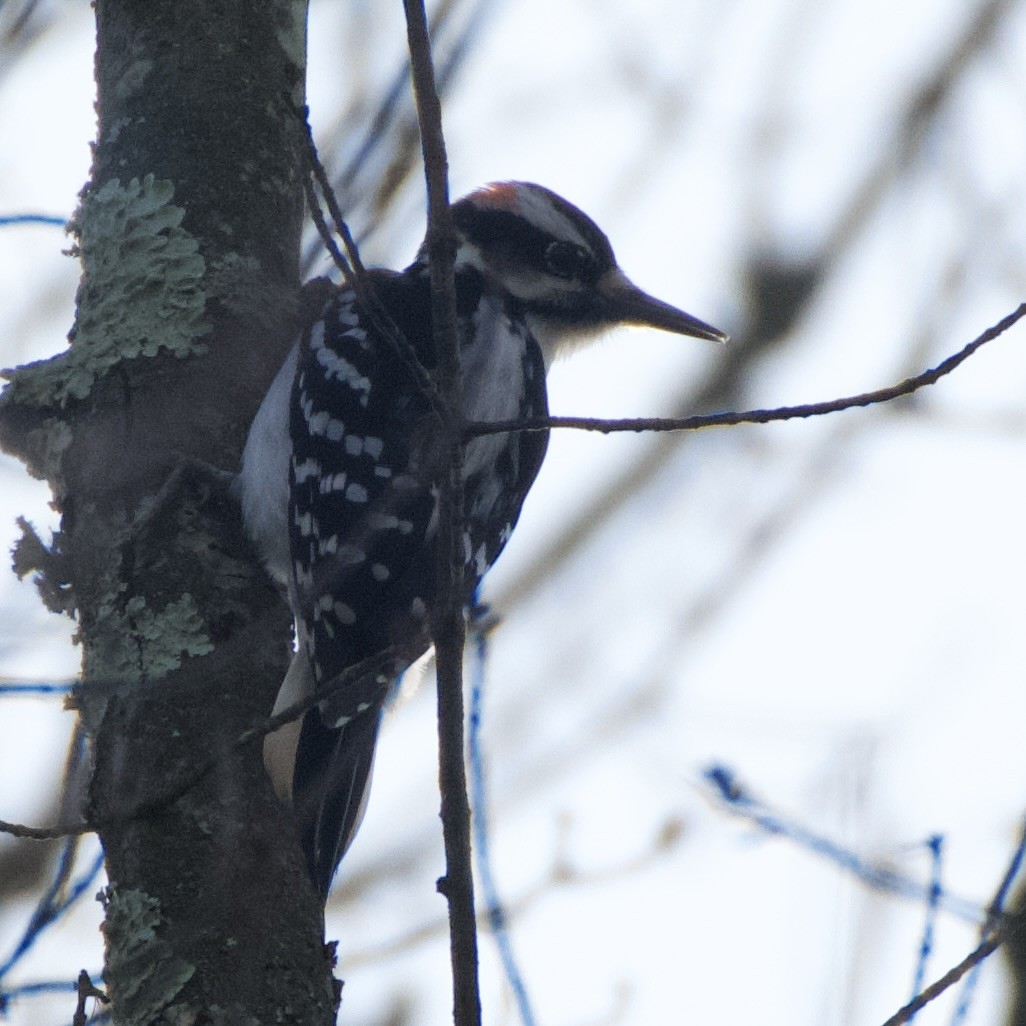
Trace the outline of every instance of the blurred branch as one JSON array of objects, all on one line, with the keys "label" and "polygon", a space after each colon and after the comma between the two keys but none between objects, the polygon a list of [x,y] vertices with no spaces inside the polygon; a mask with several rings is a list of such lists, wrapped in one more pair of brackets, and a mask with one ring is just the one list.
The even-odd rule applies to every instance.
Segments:
[{"label": "blurred branch", "polygon": [[[1015,908],[1009,913],[1005,913],[1005,906],[1012,886],[1020,873],[1026,854],[1026,818],[1020,826],[1018,843],[1004,875],[987,910],[987,918],[980,927],[979,938],[982,943],[991,931],[1010,921],[1022,922],[1021,910]],[[1010,1003],[1009,1026],[1014,1026],[1021,1022],[1022,1007],[1017,995],[1022,991],[1019,985],[1022,978],[1021,959],[1017,958],[1021,950],[1021,930],[1010,930],[1006,936],[1005,950],[1006,962],[1012,970],[1013,980],[1013,997]],[[960,1026],[966,1020],[980,971],[980,964],[976,964],[968,974],[951,1021],[952,1026]]]},{"label": "blurred branch", "polygon": [[931,873],[930,882],[926,889],[926,912],[911,994],[913,999],[923,990],[930,958],[933,952],[938,910],[943,891],[942,875],[943,865],[944,835],[936,834],[927,839],[926,846],[931,856]]},{"label": "blurred branch", "polygon": [[984,926],[984,930],[1000,918],[1006,916],[1005,907],[1011,888],[1019,874],[1026,859],[1026,819],[1020,826],[1018,843],[1004,875],[995,893],[994,897],[987,908],[988,919]]},{"label": "blurred branch", "polygon": [[[888,868],[875,865],[833,841],[777,813],[751,794],[727,766],[713,765],[705,770],[703,776],[715,789],[717,796],[730,812],[741,816],[769,834],[784,837],[808,851],[825,858],[874,890],[915,901],[932,901],[933,884],[925,886]],[[937,889],[936,906],[965,921],[976,923],[987,920],[986,912],[974,903]]]},{"label": "blurred branch", "polygon": [[[771,811],[748,793],[729,769],[717,765],[709,768],[704,775],[731,811],[738,812],[771,834],[780,835],[817,854],[823,855],[875,889],[903,897],[927,901],[928,909],[942,908],[963,918],[982,920],[979,945],[965,959],[930,986],[921,991],[882,1026],[901,1026],[910,1022],[921,1009],[968,974],[1003,943],[1021,932],[1022,913],[1006,914],[1002,909],[1012,882],[1018,874],[1026,854],[1026,822],[1021,829],[1018,842],[994,897],[985,913],[971,904],[944,893],[937,878],[936,858],[931,883],[925,888],[889,870],[873,866],[853,853]],[[937,838],[931,838],[930,845],[935,854],[940,853]],[[921,965],[930,947],[924,935]],[[917,977],[917,991],[922,980]]]},{"label": "blurred branch", "polygon": [[59,227],[65,227],[68,219],[61,216],[32,213],[30,214],[0,215],[0,227],[27,224],[34,224]]},{"label": "blurred branch", "polygon": [[[726,360],[716,367],[698,387],[689,387],[670,403],[682,419],[688,411],[733,405],[748,371],[759,357],[792,330],[839,265],[872,211],[878,209],[895,177],[895,169],[904,165],[922,142],[926,125],[950,96],[974,56],[998,33],[1004,17],[1016,9],[1015,0],[984,0],[938,63],[936,71],[909,95],[889,137],[879,146],[879,158],[864,169],[860,182],[834,220],[834,224],[822,244],[793,264],[781,266],[763,256],[752,256],[741,277],[761,286],[751,320],[734,338]],[[677,449],[687,442],[687,436],[659,431],[615,478],[579,505],[578,512],[533,559],[503,593],[503,604],[508,608],[523,600],[568,562],[596,531],[653,479]],[[778,284],[792,275],[805,287],[792,289],[786,310],[767,311],[764,306],[779,296]],[[765,161],[751,161],[752,168],[762,167]],[[759,219],[750,213],[746,220],[754,223]],[[764,329],[774,334],[759,334]]]},{"label": "blurred branch", "polygon": [[[622,880],[627,876],[644,872],[669,854],[683,837],[685,829],[679,820],[670,817],[655,833],[644,848],[634,855],[599,869],[583,870],[571,864],[565,851],[557,850],[547,871],[519,896],[505,905],[505,914],[510,921],[523,916],[556,889],[592,887]],[[345,960],[349,966],[371,965],[396,956],[440,935],[446,930],[446,921],[439,917],[382,944],[349,954]],[[488,925],[488,910],[482,910],[477,917],[477,924],[482,928]]]},{"label": "blurred branch", "polygon": [[71,837],[66,842],[53,881],[38,902],[25,930],[9,956],[0,966],[0,983],[34,945],[40,934],[62,917],[89,888],[93,887],[103,867],[103,851],[98,853],[89,869],[75,883],[71,882],[78,846],[78,837]]},{"label": "blurred branch", "polygon": [[0,5],[0,78],[17,66],[18,60],[30,53],[33,45],[60,17],[58,5],[44,4],[37,0],[1,0]]},{"label": "blurred branch", "polygon": [[906,166],[922,143],[926,128],[938,115],[971,62],[994,37],[1004,17],[1016,8],[1016,0],[985,0],[975,11],[947,54],[939,62],[932,73],[909,98],[903,117],[895,125],[891,139],[879,145],[877,163],[871,168],[822,248],[825,257],[833,260],[865,219],[868,212],[879,205],[897,170]]},{"label": "blurred branch", "polygon": [[67,695],[73,691],[76,681],[72,679],[64,682],[33,681],[16,679],[0,674],[0,697],[18,695]]},{"label": "blurred branch", "polygon": [[485,776],[485,761],[481,741],[481,732],[488,651],[488,633],[497,623],[496,618],[488,618],[486,611],[484,616],[475,616],[472,621],[472,642],[474,651],[469,718],[470,722],[468,756],[470,765],[474,845],[488,923],[496,943],[505,975],[514,996],[523,1026],[535,1026],[536,1020],[524,980],[515,956],[507,924],[507,914],[493,876],[490,848],[489,812]]},{"label": "blurred branch", "polygon": [[[77,981],[66,980],[40,980],[19,985],[6,989],[0,989],[0,1016],[5,1016],[9,1013],[11,1004],[15,1001],[26,997],[77,993]],[[99,971],[95,975],[100,976]]]},{"label": "blurred branch", "polygon": [[[352,153],[331,176],[331,187],[341,198],[343,208],[352,211],[369,204],[370,209],[356,219],[361,228],[355,234],[363,245],[385,225],[396,221],[396,194],[415,171],[419,139],[416,112],[411,102],[409,68],[405,60],[384,91],[374,111],[369,115],[358,105],[352,105],[322,144],[322,151],[333,154],[344,144],[359,137],[360,141]],[[430,21],[430,37],[435,59],[435,80],[439,96],[447,96],[470,56],[488,18],[500,4],[498,0],[447,0],[433,9]],[[320,252],[314,247],[308,247],[304,255],[304,269],[311,269]]]},{"label": "blurred branch", "polygon": [[[715,786],[719,795],[732,811],[738,812],[770,833],[783,836],[818,854],[823,855],[874,888],[900,896],[926,900],[928,907],[928,927],[925,933],[920,958],[920,972],[932,944],[932,914],[939,907],[965,918],[980,919],[982,912],[967,902],[944,893],[938,880],[939,838],[931,838],[929,844],[934,854],[934,871],[930,884],[925,888],[889,870],[878,868],[826,839],[782,818],[751,797],[729,769],[715,765],[706,771],[706,779]],[[1002,911],[1010,886],[1021,868],[1026,852],[1026,824],[1023,825],[1017,845],[993,900],[989,904],[980,929],[980,943],[969,956],[929,987],[920,990],[922,977],[917,973],[915,997],[883,1025],[900,1026],[910,1022],[921,1009],[968,974],[1004,942],[1021,931],[1021,914],[1008,915]]]}]

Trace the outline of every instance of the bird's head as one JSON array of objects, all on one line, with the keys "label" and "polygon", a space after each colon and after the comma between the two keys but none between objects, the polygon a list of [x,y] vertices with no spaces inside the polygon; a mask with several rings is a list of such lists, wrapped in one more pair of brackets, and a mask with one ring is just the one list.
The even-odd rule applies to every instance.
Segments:
[{"label": "bird's head", "polygon": [[455,203],[451,212],[458,237],[456,268],[471,266],[479,271],[490,287],[511,297],[521,308],[548,361],[572,343],[586,341],[619,324],[645,325],[680,334],[722,343],[728,338],[723,332],[686,313],[643,292],[629,280],[619,268],[607,236],[582,211],[548,189],[532,183],[508,182],[489,184]]}]

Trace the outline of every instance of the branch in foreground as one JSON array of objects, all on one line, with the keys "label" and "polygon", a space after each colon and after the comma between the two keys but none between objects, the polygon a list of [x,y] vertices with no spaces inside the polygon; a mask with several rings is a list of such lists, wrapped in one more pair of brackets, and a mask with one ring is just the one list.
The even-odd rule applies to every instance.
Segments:
[{"label": "branch in foreground", "polygon": [[[1026,302],[957,352],[933,368],[893,386],[848,398],[799,406],[673,419],[643,418],[612,420],[565,417],[487,423],[473,422],[465,426],[465,438],[516,430],[541,430],[554,427],[565,427],[609,433],[624,432],[690,430],[706,427],[727,426],[744,423],[760,423],[821,415],[851,408],[883,403],[914,392],[937,381],[951,372],[983,346],[1001,336],[1026,315]],[[352,679],[348,672],[326,691],[296,703],[241,734],[228,750],[259,739],[297,718],[327,695],[343,689]],[[39,828],[0,819],[0,833],[28,839],[51,840],[93,832],[99,824],[81,823]],[[186,780],[177,782],[159,800],[155,799],[125,815],[144,815],[175,800],[202,780],[227,753],[218,753]]]},{"label": "branch in foreground", "polygon": [[432,323],[438,361],[434,377],[448,416],[440,426],[447,436],[449,460],[440,495],[438,541],[438,601],[432,617],[436,662],[441,808],[446,871],[438,886],[448,903],[455,1026],[478,1026],[481,1020],[478,974],[478,951],[470,839],[470,812],[464,757],[463,653],[465,644],[463,538],[465,526],[462,440],[454,429],[454,412],[462,409],[454,273],[456,243],[449,207],[446,154],[440,106],[434,73],[424,0],[404,0],[413,82],[423,151],[428,203],[427,247],[431,281]]},{"label": "branch in foreground", "polygon": [[470,422],[464,426],[464,439],[513,431],[538,431],[554,428],[567,428],[605,433],[684,431],[744,424],[759,424],[831,414],[854,408],[882,404],[911,394],[936,382],[953,371],[983,346],[1001,336],[1026,315],[1026,302],[958,351],[934,367],[894,385],[858,395],[821,402],[777,408],[692,416],[684,418],[633,418],[611,419],[573,417],[556,417],[488,422]]},{"label": "branch in foreground", "polygon": [[[113,824],[125,822],[160,812],[192,790],[237,749],[260,740],[282,727],[299,719],[310,709],[324,700],[349,688],[354,680],[374,669],[380,661],[387,659],[387,653],[358,663],[337,678],[329,685],[295,702],[276,714],[264,718],[245,730],[199,766],[171,781],[158,793],[115,815],[102,819],[45,827],[34,827],[0,819],[0,833],[27,839],[52,840],[91,833]],[[354,699],[354,714],[358,700]]]},{"label": "branch in foreground", "polygon": [[967,973],[993,953],[1006,940],[1006,930],[998,928],[983,941],[961,962],[928,987],[886,1021],[882,1026],[903,1026],[911,1021],[918,1012],[952,986],[960,981]]},{"label": "branch in foreground", "polygon": [[[449,424],[448,408],[440,395],[435,382],[420,360],[416,351],[379,299],[359,254],[357,246],[317,151],[305,110],[302,114],[309,174],[303,177],[308,208],[320,238],[346,282],[357,294],[365,312],[382,338],[388,342],[396,356],[410,371],[441,422]],[[346,250],[346,255],[339,248],[321,210],[314,181],[319,189]]]}]

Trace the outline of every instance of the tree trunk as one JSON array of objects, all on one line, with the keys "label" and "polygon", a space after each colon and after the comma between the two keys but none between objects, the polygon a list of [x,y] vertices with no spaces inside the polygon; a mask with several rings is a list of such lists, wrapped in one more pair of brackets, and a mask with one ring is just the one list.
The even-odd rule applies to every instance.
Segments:
[{"label": "tree trunk", "polygon": [[[259,743],[233,744],[242,731],[268,714],[288,659],[288,609],[262,573],[241,531],[237,506],[222,478],[203,465],[235,471],[248,423],[293,336],[300,317],[298,258],[303,206],[301,133],[305,62],[305,3],[300,0],[96,0],[99,140],[74,226],[83,267],[72,346],[65,354],[18,370],[0,405],[0,442],[51,483],[62,518],[62,529],[42,566],[44,594],[77,614],[84,661],[78,704],[92,736],[95,765],[86,812],[104,842],[110,886],[105,898],[106,977],[117,1023],[333,1023],[338,1000],[317,897],[305,876],[292,832],[263,772]],[[213,759],[213,768],[193,787],[183,785]]]}]

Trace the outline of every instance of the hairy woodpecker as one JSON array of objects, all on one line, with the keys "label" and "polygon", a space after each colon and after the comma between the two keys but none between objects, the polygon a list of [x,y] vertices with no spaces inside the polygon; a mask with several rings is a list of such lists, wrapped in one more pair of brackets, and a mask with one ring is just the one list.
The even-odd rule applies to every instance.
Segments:
[{"label": "hairy woodpecker", "polygon": [[[426,246],[404,272],[370,271],[371,294],[405,338],[417,361],[403,358],[350,288],[338,289],[289,354],[257,413],[245,447],[239,485],[245,521],[271,572],[287,588],[296,623],[297,651],[278,698],[276,710],[335,682],[346,670],[352,678],[293,725],[268,738],[264,756],[279,793],[293,801],[310,874],[324,897],[362,816],[382,707],[393,683],[430,646],[430,614],[436,593],[436,530],[439,483],[447,462],[425,390],[415,374],[416,361],[429,372],[436,364]],[[617,324],[641,324],[708,340],[725,341],[724,333],[642,292],[620,271],[606,235],[578,209],[541,185],[507,182],[486,186],[454,204],[452,214],[458,240],[455,264],[462,411],[467,420],[494,421],[547,416],[546,371],[556,354]],[[547,432],[516,432],[477,437],[464,447],[465,529],[462,537],[467,601],[505,545],[544,457]]]}]

